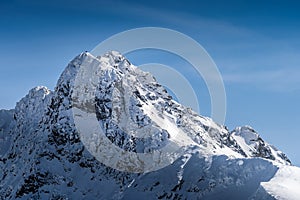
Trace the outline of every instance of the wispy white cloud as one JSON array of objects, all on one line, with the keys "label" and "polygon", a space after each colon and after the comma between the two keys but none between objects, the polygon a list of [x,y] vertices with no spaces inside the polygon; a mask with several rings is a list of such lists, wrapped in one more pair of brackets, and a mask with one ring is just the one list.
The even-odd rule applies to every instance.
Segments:
[{"label": "wispy white cloud", "polygon": [[[177,9],[163,9],[158,7],[154,7],[146,6],[143,4],[137,4],[136,1],[134,5],[123,2],[118,2],[118,7],[113,7],[109,6],[112,12],[129,16],[135,16],[139,18],[147,19],[161,23],[161,22],[166,24],[175,26],[181,29],[196,31],[198,31],[199,35],[209,32],[218,32],[220,36],[225,33],[226,34],[231,34],[235,36],[239,36],[252,35],[256,33],[249,29],[242,27],[238,27],[227,21],[219,19],[215,19],[202,16],[201,17],[201,13],[195,13],[185,12],[181,10]],[[112,4],[112,2],[110,3],[107,2],[108,5]]]},{"label": "wispy white cloud", "polygon": [[[257,30],[242,26],[241,24],[237,25],[221,19],[206,18],[196,13],[189,13],[178,10],[163,10],[159,8],[148,7],[141,4],[136,4],[133,6],[124,2],[119,8],[114,8],[114,12],[122,13],[125,15],[129,15],[164,23],[170,25],[176,25],[179,31],[184,29],[188,32],[193,32],[192,35],[201,41],[201,38],[208,39],[209,47],[215,56],[213,58],[220,69],[225,83],[244,84],[251,86],[256,86],[260,89],[282,92],[287,91],[296,91],[300,90],[300,59],[299,61],[300,50],[298,47],[300,43],[300,39],[286,37],[280,38],[257,31]],[[191,77],[194,76],[192,70]]]},{"label": "wispy white cloud", "polygon": [[234,73],[226,74],[226,73],[222,75],[223,79],[225,83],[242,84],[246,84],[252,86],[256,86],[260,88],[266,90],[264,89],[280,92],[291,92],[300,91],[300,69],[282,69],[278,70],[258,71],[246,72]]}]

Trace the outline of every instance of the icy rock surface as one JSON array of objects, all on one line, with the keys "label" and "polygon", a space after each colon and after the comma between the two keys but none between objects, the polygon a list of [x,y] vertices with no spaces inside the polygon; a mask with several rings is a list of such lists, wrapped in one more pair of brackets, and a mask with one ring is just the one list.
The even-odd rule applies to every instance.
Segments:
[{"label": "icy rock surface", "polygon": [[[82,53],[69,63],[59,79],[55,90],[51,91],[44,87],[37,87],[31,90],[28,95],[18,102],[14,110],[0,110],[0,199],[296,199],[300,187],[299,168],[291,166],[291,162],[283,153],[267,143],[250,126],[238,127],[230,133],[225,126],[219,125],[206,117],[200,116],[190,109],[183,106],[172,100],[167,92],[155,79],[151,74],[142,71],[130,63],[127,59],[115,51],[96,57],[88,53]],[[94,93],[95,106],[91,109],[96,111],[98,121],[106,136],[115,145],[128,151],[142,153],[149,152],[162,147],[171,141],[180,144],[182,155],[172,164],[159,170],[147,173],[132,173],[119,171],[102,164],[91,154],[83,144],[75,125],[72,110],[73,106],[82,101],[72,101],[72,95],[74,91],[84,91],[84,88],[74,88],[74,82],[79,69],[91,65],[96,66],[96,74],[99,78],[99,85]]]}]

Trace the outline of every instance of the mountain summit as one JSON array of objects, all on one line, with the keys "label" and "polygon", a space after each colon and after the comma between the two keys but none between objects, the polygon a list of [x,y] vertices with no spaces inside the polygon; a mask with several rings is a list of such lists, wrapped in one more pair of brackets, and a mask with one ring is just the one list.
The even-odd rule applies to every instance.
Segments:
[{"label": "mountain summit", "polygon": [[249,126],[239,127],[230,132],[226,127],[216,123],[210,118],[201,116],[175,101],[150,73],[144,72],[130,63],[127,59],[118,52],[113,51],[98,57],[86,52],[80,54],[70,62],[60,77],[53,92],[43,86],[29,90],[29,94],[19,101],[13,110],[0,110],[0,199],[7,199],[297,199],[300,195],[298,189],[300,185],[300,169],[293,166],[285,154],[263,140],[257,132]]}]

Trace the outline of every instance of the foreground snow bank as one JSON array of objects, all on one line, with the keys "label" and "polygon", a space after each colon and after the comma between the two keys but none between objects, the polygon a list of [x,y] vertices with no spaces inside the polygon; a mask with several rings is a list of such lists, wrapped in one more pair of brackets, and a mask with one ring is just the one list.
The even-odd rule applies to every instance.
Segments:
[{"label": "foreground snow bank", "polygon": [[262,188],[268,193],[270,194],[277,199],[288,200],[299,200],[300,198],[300,168],[293,166],[281,166],[275,175],[270,181],[261,183]]}]

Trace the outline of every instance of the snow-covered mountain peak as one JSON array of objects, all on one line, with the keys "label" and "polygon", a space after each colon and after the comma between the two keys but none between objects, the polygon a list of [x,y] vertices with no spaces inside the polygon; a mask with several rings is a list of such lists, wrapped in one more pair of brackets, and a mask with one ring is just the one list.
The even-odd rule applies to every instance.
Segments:
[{"label": "snow-covered mountain peak", "polygon": [[236,127],[231,133],[231,137],[233,137],[237,143],[248,157],[260,157],[276,161],[280,163],[286,164],[289,165],[291,164],[290,160],[287,158],[285,154],[278,150],[273,146],[264,141],[260,136],[252,127],[248,126],[245,126],[241,127]]},{"label": "snow-covered mountain peak", "polygon": [[232,136],[235,137],[239,137],[243,139],[246,146],[247,145],[252,145],[259,140],[260,140],[259,134],[251,127],[249,126],[243,126],[241,127],[236,127],[231,133]]},{"label": "snow-covered mountain peak", "polygon": [[114,51],[110,51],[104,54],[105,55],[100,55],[96,56],[98,59],[103,60],[109,60],[112,65],[115,63],[119,63],[126,59],[120,52]]},{"label": "snow-covered mountain peak", "polygon": [[39,86],[32,88],[25,97],[20,100],[17,104],[17,106],[23,104],[29,104],[28,101],[32,101],[32,100],[36,99],[36,101],[42,101],[45,97],[51,93],[51,89],[50,91],[47,87],[43,86]]},{"label": "snow-covered mountain peak", "polygon": [[[19,102],[14,110],[0,112],[0,127],[2,131],[0,158],[0,199],[145,199],[218,199],[222,198],[233,199],[272,199],[275,193],[271,185],[278,185],[277,178],[270,184],[260,184],[270,180],[281,166],[289,167],[290,162],[284,154],[265,142],[250,126],[238,127],[231,132],[208,117],[201,116],[175,101],[150,73],[144,72],[130,63],[124,56],[117,52],[112,51],[100,56],[95,56],[87,52],[83,52],[71,61],[60,76],[54,91],[51,91],[44,87],[35,87]],[[94,133],[85,139],[77,123],[79,118],[83,123],[83,130]],[[162,151],[169,143],[177,147],[175,152],[167,154]],[[96,143],[99,132],[107,143]],[[117,154],[114,148],[120,149],[121,154]],[[147,154],[147,159],[137,156]],[[280,171],[280,180],[285,172]]]},{"label": "snow-covered mountain peak", "polygon": [[[83,109],[81,111],[95,112],[100,124],[106,135],[115,144],[123,144],[117,146],[123,149],[141,153],[151,151],[165,145],[167,141],[171,141],[180,146],[195,146],[200,149],[203,156],[220,155],[226,154],[227,156],[236,158],[241,157],[261,157],[277,161],[277,157],[269,146],[265,147],[263,141],[254,144],[254,141],[248,141],[247,134],[252,134],[253,139],[259,140],[257,133],[252,133],[250,127],[244,127],[238,128],[231,134],[224,127],[217,124],[209,118],[198,116],[196,113],[172,100],[172,98],[167,92],[155,79],[150,73],[144,72],[133,65],[123,56],[114,50],[101,56],[95,56],[87,52],[82,53],[73,60],[70,63],[62,74],[57,85],[55,98],[59,104],[60,113],[74,113],[73,106]],[[287,163],[283,154],[278,162],[283,163]],[[95,127],[90,126],[94,131],[98,125],[94,125]],[[75,116],[82,115],[79,113],[75,113]],[[92,143],[92,141],[87,141],[87,143]],[[140,138],[147,136],[146,139]],[[90,82],[94,82],[91,86]]]},{"label": "snow-covered mountain peak", "polygon": [[46,87],[44,86],[38,86],[30,90],[28,94],[18,102],[17,102],[16,106],[14,110],[14,117],[16,120],[21,122],[24,121],[33,119],[37,121],[40,120],[43,115],[46,108],[51,97],[52,92]]}]

